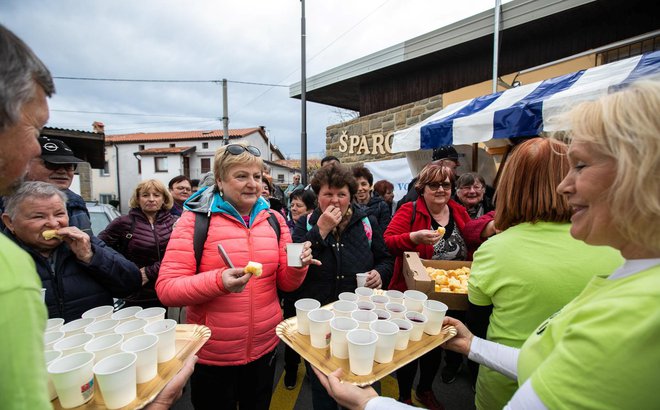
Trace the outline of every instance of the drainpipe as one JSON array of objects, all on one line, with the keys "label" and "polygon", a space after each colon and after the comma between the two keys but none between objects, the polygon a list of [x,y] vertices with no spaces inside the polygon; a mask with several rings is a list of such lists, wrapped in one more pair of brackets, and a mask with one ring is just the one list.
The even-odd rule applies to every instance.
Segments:
[{"label": "drainpipe", "polygon": [[118,191],[117,195],[117,199],[119,202],[119,209],[121,213],[121,187],[120,183],[119,162],[119,158],[118,145],[114,144],[115,151],[116,157],[115,155],[116,169],[116,178]]}]

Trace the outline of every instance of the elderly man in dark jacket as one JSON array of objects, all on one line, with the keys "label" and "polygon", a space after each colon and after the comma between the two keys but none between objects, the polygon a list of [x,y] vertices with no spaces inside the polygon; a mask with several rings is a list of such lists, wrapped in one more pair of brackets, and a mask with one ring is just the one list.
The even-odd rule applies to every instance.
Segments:
[{"label": "elderly man in dark jacket", "polygon": [[5,234],[31,255],[34,261],[43,286],[46,290],[46,303],[50,317],[60,317],[70,321],[78,318],[87,310],[97,306],[113,304],[113,297],[123,297],[139,289],[141,284],[140,273],[135,265],[94,237],[69,224],[69,220],[65,204],[66,200],[64,193],[55,186],[44,182],[26,182],[11,197],[7,198],[5,212],[2,217],[6,226]]}]

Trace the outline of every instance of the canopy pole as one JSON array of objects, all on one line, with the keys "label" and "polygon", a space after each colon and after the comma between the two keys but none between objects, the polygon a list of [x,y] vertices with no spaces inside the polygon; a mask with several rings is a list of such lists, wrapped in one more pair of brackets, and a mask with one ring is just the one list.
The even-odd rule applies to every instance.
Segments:
[{"label": "canopy pole", "polygon": [[501,5],[501,0],[495,0],[494,17],[494,26],[493,49],[493,67],[492,94],[497,92],[498,66],[499,42],[500,21]]}]

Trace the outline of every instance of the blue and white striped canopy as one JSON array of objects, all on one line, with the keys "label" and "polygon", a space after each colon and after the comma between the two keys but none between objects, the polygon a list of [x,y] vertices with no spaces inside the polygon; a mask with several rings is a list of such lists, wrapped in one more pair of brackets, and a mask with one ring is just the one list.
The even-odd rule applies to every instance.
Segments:
[{"label": "blue and white striped canopy", "polygon": [[514,88],[450,105],[423,121],[409,128],[393,133],[392,152],[416,151],[420,149],[430,149],[445,145],[455,145],[468,144],[496,139],[537,135],[541,132],[556,131],[561,129],[561,124],[549,121],[553,116],[564,111],[579,102],[596,99],[642,77],[660,73],[660,50],[635,57]]}]

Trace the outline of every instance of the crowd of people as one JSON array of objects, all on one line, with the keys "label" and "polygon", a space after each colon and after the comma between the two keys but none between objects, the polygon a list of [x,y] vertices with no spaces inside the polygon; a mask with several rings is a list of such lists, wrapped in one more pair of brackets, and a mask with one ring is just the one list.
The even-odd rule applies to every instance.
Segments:
[{"label": "crowd of people", "polygon": [[[56,91],[49,71],[24,42],[0,25],[0,159],[0,190],[3,233],[0,237],[0,318],[7,333],[0,345],[0,408],[48,408],[43,340],[46,318],[56,316],[70,322],[89,309],[119,301],[135,307],[186,307],[186,322],[208,326],[212,336],[148,408],[155,409],[171,407],[189,378],[192,404],[197,409],[269,409],[279,340],[274,329],[285,318],[295,316],[295,300],[313,297],[324,305],[357,288],[357,273],[366,273],[366,288],[408,290],[402,273],[404,252],[417,252],[422,259],[473,261],[468,286],[469,311],[449,311],[444,323],[456,327],[458,336],[396,371],[399,394],[396,398],[379,397],[373,387],[359,388],[341,381],[341,370],[325,376],[306,361],[314,409],[386,409],[411,408],[415,376],[419,373],[415,398],[429,409],[443,409],[442,398],[431,386],[440,369],[442,381],[451,384],[462,365],[468,362],[476,392],[475,405],[477,409],[618,408],[654,408],[657,404],[654,388],[660,381],[656,368],[660,353],[654,342],[660,335],[660,235],[655,227],[660,213],[660,116],[660,78],[640,81],[596,101],[581,104],[562,117],[570,126],[568,134],[523,139],[512,149],[494,189],[477,173],[456,174],[460,157],[451,145],[434,149],[432,159],[411,182],[409,192],[395,207],[392,182],[376,181],[367,167],[342,165],[337,157],[326,157],[306,188],[297,174],[285,191],[273,184],[257,147],[241,143],[225,145],[215,152],[213,172],[195,193],[190,178],[178,175],[167,183],[153,179],[140,182],[134,189],[128,213],[114,220],[97,238],[92,232],[83,200],[69,189],[79,160],[64,142],[37,135],[48,119],[47,99]],[[300,358],[293,349],[285,349],[285,387],[295,389]],[[288,266],[286,248],[290,242],[302,243],[300,266]],[[263,265],[258,278],[244,269],[252,261]]]}]

